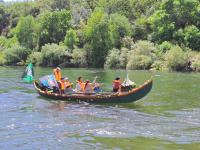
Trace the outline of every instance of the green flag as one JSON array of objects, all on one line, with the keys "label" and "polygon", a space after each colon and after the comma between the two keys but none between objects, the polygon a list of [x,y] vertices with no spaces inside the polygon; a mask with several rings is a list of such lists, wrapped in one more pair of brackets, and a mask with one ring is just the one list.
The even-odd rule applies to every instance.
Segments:
[{"label": "green flag", "polygon": [[33,67],[32,63],[29,63],[24,72],[22,76],[23,80],[24,81],[29,83],[33,81],[34,71],[33,72]]}]

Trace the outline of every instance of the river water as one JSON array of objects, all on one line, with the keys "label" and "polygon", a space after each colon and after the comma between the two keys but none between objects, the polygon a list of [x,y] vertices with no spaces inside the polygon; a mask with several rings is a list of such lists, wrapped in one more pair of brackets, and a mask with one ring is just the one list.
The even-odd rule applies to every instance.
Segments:
[{"label": "river water", "polygon": [[[23,67],[0,67],[0,150],[24,150],[35,149],[48,150],[79,149],[83,150],[104,149],[113,149],[117,150],[124,149],[189,149],[200,149],[200,73],[151,72],[145,71],[129,71],[129,78],[135,81],[137,85],[141,84],[152,76],[154,80],[152,91],[144,98],[134,103],[124,104],[106,104],[102,105],[98,104],[59,102],[46,99],[40,96],[36,93],[32,84],[27,84],[22,82],[20,77],[23,71]],[[62,69],[63,76],[68,76],[73,83],[80,74],[85,79],[92,80],[94,76],[98,76],[98,82],[104,83],[103,90],[110,90],[112,79],[119,75],[123,79],[126,75],[126,71],[122,70],[77,69]],[[44,75],[52,73],[52,68],[35,68],[35,78],[37,79]]]}]

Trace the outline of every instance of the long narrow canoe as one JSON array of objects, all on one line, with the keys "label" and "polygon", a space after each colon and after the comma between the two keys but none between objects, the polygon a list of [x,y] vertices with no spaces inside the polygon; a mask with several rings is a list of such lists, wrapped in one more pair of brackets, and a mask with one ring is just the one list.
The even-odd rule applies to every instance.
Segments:
[{"label": "long narrow canoe", "polygon": [[136,101],[142,98],[149,93],[152,87],[153,82],[152,80],[148,80],[143,84],[138,87],[131,90],[127,92],[119,92],[115,93],[111,92],[91,93],[76,93],[64,94],[50,93],[42,90],[37,82],[34,82],[34,85],[36,90],[39,94],[40,95],[44,97],[56,100],[63,100],[67,101],[82,102],[80,101],[91,103],[128,103]]}]

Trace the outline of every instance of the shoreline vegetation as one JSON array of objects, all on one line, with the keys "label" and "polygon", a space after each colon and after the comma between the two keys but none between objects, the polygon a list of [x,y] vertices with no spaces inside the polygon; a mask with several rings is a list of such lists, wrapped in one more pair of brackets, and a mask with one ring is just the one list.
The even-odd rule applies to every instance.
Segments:
[{"label": "shoreline vegetation", "polygon": [[200,0],[194,0],[190,1],[186,0],[145,0],[141,1],[135,0],[61,0],[40,0],[21,2],[8,3],[1,0],[0,3],[0,65],[25,65],[31,62],[36,66],[49,67],[53,67],[57,66],[64,67],[85,67],[118,69],[141,70],[162,70],[185,71],[191,71],[200,72]]}]

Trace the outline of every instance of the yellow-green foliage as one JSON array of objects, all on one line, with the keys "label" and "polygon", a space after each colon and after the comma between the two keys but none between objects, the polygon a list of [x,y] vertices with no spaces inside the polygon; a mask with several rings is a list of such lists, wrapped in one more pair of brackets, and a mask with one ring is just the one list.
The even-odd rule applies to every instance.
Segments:
[{"label": "yellow-green foliage", "polygon": [[120,67],[120,63],[119,59],[120,51],[119,49],[113,48],[109,53],[106,59],[106,61],[104,65],[105,68],[119,68]]},{"label": "yellow-green foliage", "polygon": [[152,63],[153,63],[151,57],[145,55],[131,54],[128,61],[127,68],[130,69],[149,69]]},{"label": "yellow-green foliage", "polygon": [[121,47],[120,54],[118,57],[120,64],[120,68],[126,68],[128,56],[129,49],[128,49],[124,47],[122,49]]},{"label": "yellow-green foliage", "polygon": [[11,63],[11,65],[14,64],[21,62],[22,62],[22,63],[26,61],[27,57],[31,52],[31,50],[18,45],[14,45],[14,46],[10,48],[3,51],[5,59],[5,63],[10,65]]},{"label": "yellow-green foliage", "polygon": [[19,43],[16,37],[17,36],[15,36],[11,38],[7,38],[3,36],[0,36],[0,48],[3,50],[9,48],[10,48],[14,45],[19,45]]},{"label": "yellow-green foliage", "polygon": [[38,66],[41,65],[42,65],[42,53],[40,52],[32,52],[28,57],[26,62],[27,64],[31,62],[32,63]]},{"label": "yellow-green foliage", "polygon": [[184,69],[187,65],[189,60],[189,56],[187,52],[185,52],[178,46],[173,46],[165,55],[165,59],[166,63],[165,63],[167,68],[174,70],[184,70]]},{"label": "yellow-green foliage", "polygon": [[69,29],[66,33],[65,40],[64,41],[65,45],[69,47],[70,49],[74,49],[74,46],[77,44],[78,40],[76,31],[72,29]]},{"label": "yellow-green foliage", "polygon": [[87,60],[86,62],[87,56],[87,52],[83,49],[77,49],[77,48],[73,50],[72,54],[72,58],[71,62],[74,66],[83,67],[87,66]]},{"label": "yellow-green foliage", "polygon": [[67,61],[69,61],[69,57],[71,57],[71,54],[67,51],[67,47],[62,45],[61,46],[56,44],[45,44],[47,45],[43,46],[41,51],[42,55],[42,65],[45,66],[57,66]]},{"label": "yellow-green foliage", "polygon": [[0,49],[0,65],[3,65],[5,60],[4,61],[4,56],[2,51]]},{"label": "yellow-green foliage", "polygon": [[149,69],[152,64],[154,59],[155,59],[155,53],[154,55],[155,48],[154,44],[148,41],[138,41],[138,42],[134,44],[132,50],[129,52],[128,57],[128,61],[127,68],[130,69]]},{"label": "yellow-green foliage", "polygon": [[191,68],[195,71],[200,71],[200,53],[195,53],[192,57],[191,62],[192,64],[191,63]]}]

